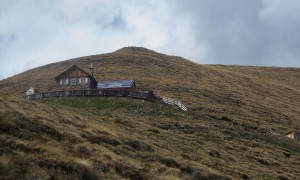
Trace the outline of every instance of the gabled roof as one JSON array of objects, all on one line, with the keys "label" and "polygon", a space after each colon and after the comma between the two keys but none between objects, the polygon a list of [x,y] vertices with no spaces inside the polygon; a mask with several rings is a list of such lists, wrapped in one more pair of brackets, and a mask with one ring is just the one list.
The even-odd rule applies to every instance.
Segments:
[{"label": "gabled roof", "polygon": [[293,133],[297,133],[298,135],[298,132],[292,130],[292,131],[287,132],[286,135]]},{"label": "gabled roof", "polygon": [[98,82],[97,87],[98,88],[128,88],[134,86],[135,86],[135,81],[133,80],[118,80],[114,81],[108,81]]},{"label": "gabled roof", "polygon": [[36,90],[32,87],[31,87],[26,91],[34,91]]},{"label": "gabled roof", "polygon": [[60,74],[56,77],[55,78],[56,81],[58,81],[58,79],[70,70],[76,68],[74,69],[78,69],[88,75],[89,77],[94,79],[94,77],[90,74],[77,66],[74,64],[72,65],[68,68],[65,70]]}]

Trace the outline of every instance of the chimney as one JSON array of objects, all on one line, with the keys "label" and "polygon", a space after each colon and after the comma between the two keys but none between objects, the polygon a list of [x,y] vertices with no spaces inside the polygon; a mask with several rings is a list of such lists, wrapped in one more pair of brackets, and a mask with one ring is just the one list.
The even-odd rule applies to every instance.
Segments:
[{"label": "chimney", "polygon": [[93,67],[93,63],[91,63],[90,68],[90,72],[93,77],[93,72],[94,68]]}]

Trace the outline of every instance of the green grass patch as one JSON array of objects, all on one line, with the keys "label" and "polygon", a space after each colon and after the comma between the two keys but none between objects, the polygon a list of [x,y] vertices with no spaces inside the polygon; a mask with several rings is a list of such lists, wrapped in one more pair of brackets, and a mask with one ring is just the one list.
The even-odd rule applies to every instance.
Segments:
[{"label": "green grass patch", "polygon": [[101,97],[66,97],[62,98],[55,98],[43,99],[42,102],[48,104],[57,105],[61,105],[76,108],[84,108],[82,109],[88,108],[107,109],[121,109],[123,108],[128,109],[133,108],[137,108],[140,106],[139,103],[131,103],[127,100],[123,98],[119,98]]},{"label": "green grass patch", "polygon": [[172,117],[176,119],[184,114],[177,109],[173,107],[155,103],[145,102],[147,101],[126,98],[110,97],[65,97],[63,98],[50,98],[41,100],[40,102],[50,105],[57,106],[57,105],[62,106],[69,107],[77,109],[83,109],[92,110],[95,112],[99,111],[104,112],[107,110],[111,111],[118,110],[123,110],[133,112],[139,114],[150,116],[163,116]]}]

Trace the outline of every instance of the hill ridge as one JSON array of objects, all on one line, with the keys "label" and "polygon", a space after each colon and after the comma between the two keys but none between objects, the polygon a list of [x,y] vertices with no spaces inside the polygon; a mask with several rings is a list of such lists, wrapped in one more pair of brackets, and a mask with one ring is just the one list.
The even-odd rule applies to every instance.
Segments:
[{"label": "hill ridge", "polygon": [[[172,179],[176,178],[199,179],[203,178],[212,179],[220,178],[227,179],[254,178],[285,179],[296,179],[300,171],[300,144],[285,137],[285,133],[291,130],[300,131],[300,68],[284,68],[241,66],[207,65],[197,64],[179,57],[164,55],[144,48],[128,47],[106,54],[87,56],[50,64],[30,70],[1,81],[0,86],[1,117],[0,134],[12,141],[5,141],[6,145],[0,143],[0,152],[5,152],[3,158],[7,164],[0,164],[0,169],[11,167],[24,167],[10,158],[10,153],[20,153],[17,149],[8,148],[12,142],[23,142],[28,149],[23,151],[33,152],[36,148],[51,152],[57,159],[39,159],[31,153],[20,162],[26,163],[31,160],[34,167],[42,171],[40,175],[36,171],[37,177],[51,173],[46,167],[56,164],[54,172],[64,174],[63,167],[67,164],[81,164],[73,172],[114,179],[138,177],[151,179],[150,173],[158,179]],[[91,62],[95,63],[94,75],[97,81],[105,80],[134,79],[137,86],[153,90],[156,95],[177,99],[190,108],[188,115],[163,106],[119,98],[56,98],[32,102],[6,95],[4,92],[20,97],[31,85],[41,91],[54,90],[58,87],[53,78],[73,64],[87,71]],[[19,121],[26,124],[43,123],[34,127],[51,130],[41,136],[35,134],[36,129],[22,129]],[[31,142],[18,136],[19,131],[44,143]],[[61,140],[53,139],[54,135],[49,134],[52,130],[61,134]],[[62,160],[51,146],[55,145],[63,155]],[[93,168],[100,167],[102,174]],[[72,177],[67,172],[66,177]],[[278,136],[269,132],[275,132]]]}]

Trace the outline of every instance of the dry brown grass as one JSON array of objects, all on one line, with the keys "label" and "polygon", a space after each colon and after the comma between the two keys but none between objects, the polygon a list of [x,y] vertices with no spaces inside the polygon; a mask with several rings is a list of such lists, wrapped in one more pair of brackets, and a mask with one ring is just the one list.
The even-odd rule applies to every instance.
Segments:
[{"label": "dry brown grass", "polygon": [[[55,129],[46,133],[40,133],[41,130],[26,128],[20,131],[6,131],[2,128],[0,136],[5,143],[1,145],[1,167],[7,170],[0,173],[12,178],[14,173],[26,176],[30,173],[40,177],[53,176],[57,173],[70,178],[74,172],[80,177],[85,176],[111,178],[150,178],[172,179],[231,178],[235,179],[246,178],[263,178],[267,179],[284,178],[296,179],[300,172],[300,145],[282,136],[288,130],[300,130],[300,69],[210,65],[199,65],[178,57],[168,56],[140,48],[124,48],[113,53],[79,58],[52,64],[33,69],[0,82],[0,89],[21,96],[30,85],[42,91],[58,88],[52,78],[74,63],[88,71],[89,63],[93,62],[95,66],[95,76],[97,80],[124,79],[136,79],[138,87],[152,88],[156,95],[162,95],[181,100],[190,109],[189,116],[171,108],[134,100],[111,98],[75,98],[38,101],[24,101],[1,92],[1,124],[7,129],[20,128],[14,121],[16,113],[43,130],[47,127]],[[12,141],[24,145],[29,148],[10,149]],[[32,167],[22,170],[22,164],[32,162]],[[270,128],[280,135],[274,136],[268,132]],[[55,138],[55,130],[61,135],[60,139]],[[42,149],[43,156],[34,153]],[[13,156],[20,158],[19,162],[13,161]],[[56,164],[55,168],[48,168],[49,164]],[[64,170],[66,165],[70,165],[71,169]],[[21,139],[17,133],[24,133]],[[171,128],[177,123],[176,128]]]}]

